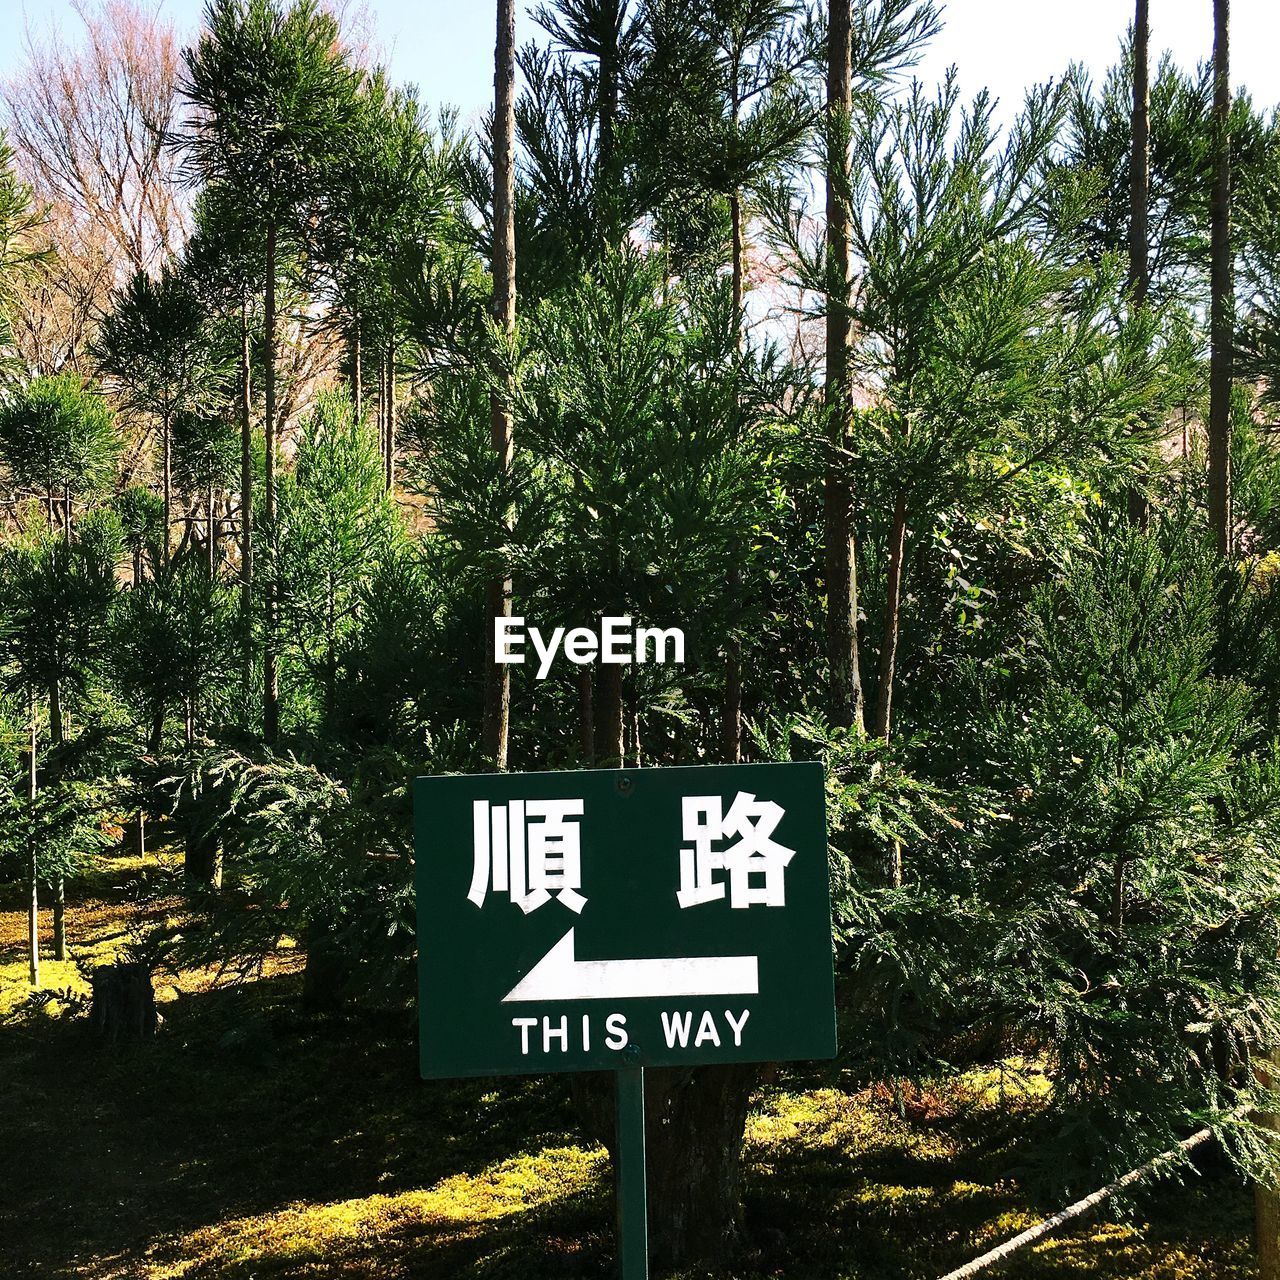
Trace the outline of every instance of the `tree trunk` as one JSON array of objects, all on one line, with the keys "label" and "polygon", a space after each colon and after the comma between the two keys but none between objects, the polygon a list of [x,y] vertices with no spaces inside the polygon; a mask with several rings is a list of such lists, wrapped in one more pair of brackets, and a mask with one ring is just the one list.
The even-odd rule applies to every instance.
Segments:
[{"label": "tree trunk", "polygon": [[[1145,308],[1150,287],[1149,231],[1150,141],[1149,39],[1150,33],[1149,0],[1136,0],[1133,48],[1129,249],[1129,278],[1131,302],[1135,311]],[[1145,528],[1149,518],[1149,504],[1143,490],[1136,486],[1129,491],[1128,504],[1130,522]]]},{"label": "tree trunk", "polygon": [[[61,873],[53,877],[53,946],[55,960],[66,961],[67,955],[65,908],[65,878]],[[55,748],[63,743],[65,735],[60,683],[56,678],[51,684],[49,695],[50,745]]]},{"label": "tree trunk", "polygon": [[[741,645],[737,636],[730,636],[726,646],[725,682],[721,732],[721,755],[725,763],[738,763],[741,759],[742,711],[742,678]],[[732,299],[735,348],[735,358],[740,351],[742,338],[742,311],[744,302],[743,241],[741,194],[735,189],[730,198],[732,241]],[[730,572],[728,582],[729,600],[735,603],[741,589],[741,575],[736,565]],[[734,115],[736,128],[737,107],[735,102]]]},{"label": "tree trunk", "polygon": [[60,682],[55,678],[51,683],[49,689],[49,700],[50,740],[52,746],[59,746],[64,740],[64,730]]},{"label": "tree trunk", "polygon": [[28,781],[29,814],[31,830],[28,843],[29,902],[28,909],[29,943],[29,974],[31,985],[38,987],[40,982],[38,858],[38,848],[35,836],[35,809],[38,790],[38,726],[35,701],[33,696],[30,701],[30,751]]},{"label": "tree trunk", "polygon": [[1149,0],[1136,0],[1133,59],[1129,249],[1131,294],[1135,308],[1145,306],[1150,286],[1149,235],[1148,231],[1150,171]]},{"label": "tree trunk", "polygon": [[907,511],[905,492],[901,491],[896,494],[889,544],[883,633],[878,672],[876,699],[875,735],[888,743],[892,733],[892,703],[896,666],[896,657],[900,630],[901,592],[903,577]]},{"label": "tree trunk", "polygon": [[[496,325],[506,333],[514,329],[516,301],[514,202],[514,150],[515,0],[498,0],[495,54],[495,109],[493,131],[494,224],[492,273],[494,284],[493,314]],[[498,770],[507,767],[510,696],[509,666],[497,662],[492,621],[511,616],[511,581],[505,575],[488,584],[486,629],[482,650],[486,656],[483,746]],[[491,400],[491,443],[503,469],[510,469],[513,456],[512,418],[505,400],[496,393]]]},{"label": "tree trunk", "polygon": [[694,1265],[723,1266],[743,1243],[741,1147],[749,1103],[760,1074],[757,1065],[702,1068],[694,1071],[667,1069],[646,1072],[651,1258],[656,1270],[684,1268]]},{"label": "tree trunk", "polygon": [[[274,223],[269,223],[267,230],[264,315],[265,355],[264,382],[266,455],[264,481],[265,512],[271,551],[276,552],[275,434],[276,430],[276,231]],[[277,591],[273,583],[267,591],[266,627],[263,642],[263,731],[266,742],[271,745],[277,740],[279,728],[279,683],[276,650]]]},{"label": "tree trunk", "polygon": [[384,467],[387,466],[387,362],[379,355],[378,360],[378,455]]},{"label": "tree trunk", "polygon": [[611,0],[615,13],[605,15],[608,38],[603,45],[599,65],[599,144],[598,149],[597,202],[602,243],[606,251],[618,244],[622,235],[619,178],[616,161],[616,125],[619,97],[619,50],[617,44],[618,25],[612,20],[619,9],[624,8],[624,0]]},{"label": "tree trunk", "polygon": [[726,661],[724,703],[722,719],[722,733],[721,752],[724,763],[739,763],[742,758],[742,671],[740,642],[733,638],[729,643]]},{"label": "tree trunk", "polygon": [[625,721],[622,670],[620,663],[601,664],[600,671],[599,714],[598,718],[600,729],[597,743],[598,765],[608,768],[623,768],[625,756]]},{"label": "tree trunk", "polygon": [[332,1012],[341,1007],[351,966],[348,957],[329,928],[312,921],[307,930],[307,948],[303,979],[302,1004],[307,1011],[315,1013]]},{"label": "tree trunk", "polygon": [[388,493],[394,493],[396,469],[397,435],[396,374],[396,346],[393,338],[388,341],[387,354],[387,378],[386,439],[385,462],[385,486]]},{"label": "tree trunk", "polygon": [[[852,492],[842,457],[853,424],[849,361],[852,330],[848,308],[851,286],[850,216],[845,191],[851,161],[845,139],[852,108],[852,46],[850,0],[834,0],[830,7],[827,112],[831,140],[826,187],[827,290],[825,398],[829,422],[830,459],[824,485],[824,566],[827,597],[827,642],[831,689],[831,717],[834,723],[862,729],[864,722],[863,696],[857,628],[858,612],[855,539],[852,524]],[[841,155],[834,152],[839,138]]]},{"label": "tree trunk", "polygon": [[[1255,1183],[1255,1226],[1259,1280],[1280,1280],[1280,1187]],[[1254,1060],[1259,1084],[1268,1089],[1276,1089],[1277,1060],[1280,1056],[1273,1052]],[[1280,1134],[1280,1116],[1270,1113],[1254,1113],[1251,1117],[1254,1123],[1274,1134]]]},{"label": "tree trunk", "polygon": [[54,958],[58,961],[66,961],[68,957],[66,922],[66,901],[65,878],[62,874],[54,878],[52,886],[53,892],[53,944]]},{"label": "tree trunk", "polygon": [[241,419],[240,534],[240,552],[241,620],[244,647],[243,670],[244,689],[247,700],[252,679],[253,659],[252,624],[253,556],[253,439],[251,365],[251,352],[247,297],[242,297],[240,321],[240,415]]},{"label": "tree trunk", "polygon": [[362,345],[361,316],[358,307],[353,312],[353,328],[351,338],[349,359],[351,367],[351,379],[354,408],[357,422],[362,423],[364,415],[363,396]]},{"label": "tree trunk", "polygon": [[[755,1064],[692,1069],[654,1068],[645,1071],[650,1251],[654,1273],[695,1267],[720,1268],[730,1261],[744,1240],[741,1152],[748,1107],[762,1070]],[[607,1147],[617,1169],[614,1083],[610,1073],[576,1075],[570,1083],[575,1111],[586,1134]]]},{"label": "tree trunk", "polygon": [[223,849],[215,831],[206,829],[203,823],[193,822],[188,831],[185,843],[184,858],[184,875],[189,881],[215,889],[221,889],[223,880]]},{"label": "tree trunk", "polygon": [[212,582],[216,574],[218,527],[217,517],[215,511],[215,497],[214,488],[210,486],[207,495],[208,575]]},{"label": "tree trunk", "polygon": [[146,853],[146,812],[140,809],[132,818],[125,827],[122,840],[122,850],[126,855],[145,859]]},{"label": "tree trunk", "polygon": [[162,478],[163,494],[163,550],[165,565],[169,563],[172,551],[172,535],[171,531],[172,513],[172,445],[169,413],[167,409],[162,416],[162,430],[163,474]]},{"label": "tree trunk", "polygon": [[1232,194],[1230,109],[1229,0],[1214,0],[1214,25],[1213,190],[1211,216],[1211,340],[1208,498],[1210,522],[1220,556],[1228,559],[1233,553],[1230,449],[1235,309],[1231,245]]},{"label": "tree trunk", "polygon": [[582,666],[577,676],[580,765],[585,768],[593,768],[595,760],[595,730],[593,696],[593,678],[590,666]]}]

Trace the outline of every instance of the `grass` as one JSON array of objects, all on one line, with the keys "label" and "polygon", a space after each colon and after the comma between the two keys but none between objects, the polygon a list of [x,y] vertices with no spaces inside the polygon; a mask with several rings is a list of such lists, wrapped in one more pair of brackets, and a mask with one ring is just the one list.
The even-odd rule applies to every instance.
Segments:
[{"label": "grass", "polygon": [[[23,904],[16,897],[0,901],[0,1058],[5,1123],[0,1126],[0,1277],[103,1280],[374,1280],[449,1280],[464,1276],[517,1280],[600,1280],[613,1274],[612,1198],[607,1157],[577,1132],[564,1079],[425,1083],[416,1079],[412,1024],[405,1016],[358,1014],[314,1020],[298,1013],[299,956],[282,952],[252,984],[222,987],[210,972],[188,972],[158,984],[165,1027],[152,1045],[110,1053],[92,1040],[72,1004],[29,1004]],[[1016,1180],[1048,1082],[1032,1068],[1020,1074],[989,1073],[937,1091],[846,1090],[837,1074],[783,1077],[762,1092],[748,1125],[745,1185],[751,1247],[737,1266],[713,1280],[930,1280],[1058,1207],[1032,1198]],[[1238,1280],[1253,1275],[1249,1192],[1219,1161],[1209,1161],[1203,1177],[1143,1194],[1124,1221],[1089,1220],[1025,1253],[998,1275],[1015,1280]],[[71,894],[68,923],[78,959],[90,966],[125,948],[141,926],[181,915],[171,862],[109,859]],[[49,986],[84,991],[77,966],[44,964]]]}]

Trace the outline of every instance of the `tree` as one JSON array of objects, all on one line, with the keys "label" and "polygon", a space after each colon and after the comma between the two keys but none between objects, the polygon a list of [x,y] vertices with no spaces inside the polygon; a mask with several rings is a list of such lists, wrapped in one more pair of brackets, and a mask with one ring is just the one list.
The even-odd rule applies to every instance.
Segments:
[{"label": "tree", "polygon": [[166,265],[157,280],[140,271],[114,298],[112,312],[102,320],[95,350],[102,372],[114,384],[126,406],[136,412],[155,416],[160,426],[162,495],[164,504],[163,549],[166,561],[172,551],[173,427],[177,414],[208,412],[225,397],[230,371],[230,354],[221,348],[196,291],[186,277]]},{"label": "tree", "polygon": [[342,646],[358,625],[365,583],[395,546],[398,524],[392,502],[386,491],[376,444],[365,424],[356,421],[350,400],[334,392],[323,397],[300,431],[294,470],[281,485],[269,572],[280,601],[282,626],[290,654],[296,657],[309,683],[319,694],[318,712],[322,721],[332,715],[334,691]]},{"label": "tree", "polygon": [[[736,347],[744,342],[746,271],[746,232],[751,200],[784,164],[794,159],[813,124],[801,76],[813,58],[813,34],[801,21],[806,10],[790,0],[738,0],[734,4],[657,5],[647,18],[648,78],[641,74],[644,92],[635,94],[642,136],[635,150],[655,158],[653,185],[671,192],[700,191],[727,202],[730,237],[728,252]],[[731,637],[727,651],[720,755],[729,763],[741,759],[742,679],[740,643]],[[740,581],[740,567],[730,569],[732,583]]]},{"label": "tree", "polygon": [[[516,590],[545,625],[584,626],[602,615],[629,615],[651,626],[686,626],[692,652],[713,655],[728,638],[730,566],[745,563],[744,581],[755,583],[756,564],[741,554],[742,529],[770,510],[764,497],[776,480],[774,455],[786,447],[765,426],[777,410],[776,375],[764,359],[747,360],[737,345],[728,287],[702,295],[661,288],[660,261],[628,248],[614,253],[525,316],[514,405],[517,428],[527,444],[510,470],[501,469],[485,442],[483,392],[473,382],[438,390],[433,402],[433,444],[421,486],[433,498],[436,527],[451,549],[445,565],[477,582],[497,562],[514,564]],[[721,1071],[653,1073],[649,1080],[654,1261],[721,1256],[741,1235],[740,1154],[746,1106],[758,1074],[753,1067]],[[719,684],[676,669],[636,670],[629,682],[601,679],[598,706],[586,708],[570,693],[544,714],[554,751],[587,756],[585,741],[574,744],[563,723],[573,709],[595,714],[594,762],[607,765],[662,759],[694,760],[718,753],[718,733],[690,744],[686,725],[703,717],[675,710],[692,695],[716,700]],[[589,1089],[574,1092],[593,1137],[608,1134],[609,1099]],[[534,763],[548,748],[534,740],[512,758]]]},{"label": "tree", "polygon": [[1274,851],[1280,802],[1274,739],[1254,713],[1261,687],[1226,669],[1234,631],[1264,602],[1236,570],[1222,566],[1200,521],[1190,509],[1144,533],[1109,513],[1080,532],[1060,574],[1031,588],[1018,605],[1026,617],[1000,639],[1001,664],[963,663],[931,722],[939,734],[936,780],[955,779],[957,790],[933,794],[939,810],[916,804],[929,860],[897,890],[870,891],[858,871],[857,811],[837,802],[836,844],[850,864],[853,913],[885,909],[891,918],[862,931],[848,956],[853,1036],[872,1049],[875,1072],[895,1072],[944,1025],[1042,1043],[1061,1065],[1051,1109],[1056,1136],[1037,1155],[1048,1180],[1067,1189],[1095,1185],[1213,1115],[1246,1168],[1274,1168],[1275,1146],[1232,1111],[1254,1088],[1247,1065],[1259,1044],[1275,1043],[1272,1024],[1280,1010],[1276,918],[1266,906],[1275,889]]},{"label": "tree", "polygon": [[[66,739],[66,710],[69,698],[84,696],[100,675],[106,649],[106,625],[116,594],[114,574],[119,547],[118,530],[102,520],[87,519],[77,537],[47,532],[27,546],[7,550],[2,574],[7,619],[2,660],[12,688],[23,693],[30,707],[32,753],[30,799],[35,823],[38,740],[37,698],[46,700],[51,750],[60,751]],[[54,947],[57,960],[67,959],[64,883],[70,860],[55,858],[51,848],[46,855],[33,854],[32,869],[43,865],[54,886]],[[34,879],[31,892],[33,914],[37,895]],[[38,962],[32,958],[33,983]]]},{"label": "tree", "polygon": [[[504,339],[514,330],[516,307],[515,176],[514,138],[515,128],[515,0],[498,0],[495,54],[495,98],[493,136],[493,322]],[[511,616],[511,584],[506,572],[490,581],[484,647],[489,656],[485,669],[486,692],[485,697],[484,745],[499,770],[507,768],[510,706],[510,678],[508,666],[497,661],[495,631],[500,620]],[[512,417],[501,382],[491,393],[491,446],[503,471],[510,469],[513,452]]]},{"label": "tree", "polygon": [[[119,449],[113,418],[100,397],[69,375],[34,381],[0,409],[0,456],[16,486],[41,492],[45,500],[51,538],[55,528],[55,503],[61,503],[61,552],[44,550],[29,563],[19,562],[16,586],[15,620],[11,634],[32,707],[33,754],[36,750],[33,691],[37,686],[47,698],[50,738],[55,749],[64,739],[64,699],[68,692],[81,688],[95,661],[94,609],[103,608],[102,578],[114,570],[92,560],[93,541],[73,547],[73,503],[103,489],[113,477]],[[63,877],[55,879],[55,949],[58,959],[66,959]]]},{"label": "tree", "polygon": [[1135,0],[1132,63],[1132,104],[1129,243],[1129,276],[1134,306],[1145,306],[1150,287],[1149,229],[1150,169],[1150,98],[1149,49],[1150,33],[1149,0]]},{"label": "tree", "polygon": [[32,187],[20,179],[15,168],[15,154],[6,136],[0,132],[0,372],[19,363],[13,350],[14,344],[13,322],[20,287],[47,264],[48,254],[40,236],[46,220],[46,211],[36,200]]},{"label": "tree", "polygon": [[1232,186],[1229,0],[1214,0],[1213,191],[1211,210],[1210,322],[1211,344],[1209,436],[1209,518],[1221,555],[1228,558],[1234,554],[1230,464],[1231,412],[1235,334],[1235,294],[1232,249]]},{"label": "tree", "polygon": [[356,101],[357,124],[352,130],[352,145],[338,158],[321,238],[334,305],[332,320],[346,342],[349,383],[357,417],[364,418],[366,364],[376,373],[379,438],[387,489],[394,489],[397,463],[398,387],[402,326],[395,286],[405,258],[415,253],[428,254],[448,236],[458,201],[455,178],[456,146],[448,136],[449,121],[444,119],[439,146],[434,145],[419,103],[411,91],[392,89],[382,71],[375,72],[362,86]]},{"label": "tree", "polygon": [[202,732],[227,706],[226,678],[234,666],[235,628],[232,594],[225,584],[208,576],[207,567],[193,553],[178,554],[152,578],[124,594],[112,628],[111,665],[115,682],[147,726],[146,749],[152,757],[162,754],[167,716],[176,709],[182,715],[183,743],[188,749]]},{"label": "tree", "polygon": [[641,23],[629,15],[626,0],[562,0],[554,6],[540,5],[534,14],[535,21],[550,35],[554,46],[574,58],[587,58],[595,65],[586,88],[597,133],[594,179],[590,193],[595,205],[593,213],[602,249],[616,248],[629,223],[629,202],[624,190],[623,149],[620,138],[623,90],[635,53]]},{"label": "tree", "polygon": [[871,8],[859,8],[856,27],[848,0],[831,0],[828,10],[825,114],[823,118],[826,212],[824,268],[820,279],[810,281],[825,298],[826,335],[824,393],[827,413],[829,462],[823,482],[824,570],[831,715],[836,725],[864,726],[864,694],[858,632],[859,605],[857,547],[852,514],[853,495],[848,464],[854,402],[849,356],[853,330],[850,301],[853,284],[850,230],[855,175],[851,152],[855,75],[875,84],[899,66],[909,64],[938,27],[938,14],[932,4],[887,0]]},{"label": "tree", "polygon": [[175,418],[173,425],[174,476],[178,489],[190,499],[198,499],[204,503],[206,539],[205,549],[208,574],[212,578],[216,574],[220,523],[216,503],[217,492],[231,487],[236,482],[240,461],[239,442],[233,425],[223,415],[183,412]]},{"label": "tree", "polygon": [[[268,529],[273,524],[276,501],[277,379],[277,291],[282,246],[301,242],[308,229],[307,215],[323,201],[329,165],[342,149],[352,117],[358,75],[345,58],[336,21],[311,0],[296,0],[284,9],[279,0],[209,0],[199,44],[183,53],[186,71],[183,87],[193,109],[183,136],[188,178],[195,183],[216,184],[255,212],[263,240],[264,430],[266,445],[264,508]],[[280,729],[274,601],[268,598],[264,670],[263,733],[272,742]]]},{"label": "tree", "polygon": [[[1136,0],[1132,48],[1132,97],[1130,165],[1129,286],[1132,305],[1139,308],[1145,306],[1150,289],[1149,230],[1150,172],[1150,78],[1149,55],[1150,31],[1149,0]],[[1148,501],[1138,489],[1129,491],[1129,517],[1139,524],[1147,519]]]},{"label": "tree", "polygon": [[831,0],[828,27],[826,219],[826,361],[825,386],[831,459],[824,481],[824,556],[827,609],[826,616],[831,708],[835,723],[863,728],[865,711],[858,634],[857,551],[852,523],[851,492],[843,460],[852,424],[853,389],[848,368],[852,328],[849,306],[852,265],[849,233],[852,175],[849,139],[853,106],[851,14],[847,0]]},{"label": "tree", "polygon": [[17,345],[28,371],[50,375],[70,370],[88,375],[92,370],[91,344],[112,292],[138,270],[155,272],[179,250],[187,230],[188,206],[165,142],[179,115],[177,47],[173,31],[149,5],[130,0],[77,0],[74,9],[82,30],[75,45],[54,29],[46,40],[27,28],[23,62],[4,85],[5,116],[18,170],[48,214],[42,241],[58,265],[26,279],[16,331]]},{"label": "tree", "polygon": [[125,548],[130,556],[132,567],[132,585],[139,586],[145,579],[148,559],[153,577],[163,563],[162,537],[164,515],[163,500],[146,487],[132,484],[116,495],[114,509],[120,522]]},{"label": "tree", "polygon": [[156,271],[178,251],[186,234],[187,212],[173,157],[165,148],[180,111],[178,91],[179,55],[172,27],[162,22],[156,12],[129,0],[83,1],[74,6],[84,28],[81,47],[72,49],[58,35],[42,43],[27,29],[24,64],[4,85],[8,131],[22,171],[42,199],[71,211],[74,222],[99,231],[111,246],[112,258],[127,273]]},{"label": "tree", "polygon": [[39,494],[44,500],[50,528],[60,525],[67,538],[71,534],[74,502],[100,492],[113,480],[119,449],[113,416],[101,397],[71,374],[34,380],[0,407],[0,457],[14,486]]}]

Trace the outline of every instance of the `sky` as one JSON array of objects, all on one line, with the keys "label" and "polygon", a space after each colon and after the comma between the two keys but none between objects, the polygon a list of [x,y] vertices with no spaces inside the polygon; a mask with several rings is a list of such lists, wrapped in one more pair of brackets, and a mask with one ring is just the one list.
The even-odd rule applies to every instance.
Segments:
[{"label": "sky", "polygon": [[[1060,75],[1071,61],[1081,62],[1098,76],[1113,62],[1133,11],[1132,0],[948,0],[945,27],[916,72],[927,81],[938,81],[954,63],[966,97],[987,85],[1002,103],[1004,118],[1020,104],[1029,86]],[[494,6],[491,0],[363,0],[375,29],[375,46],[397,80],[418,83],[424,104],[457,106],[465,123],[477,118],[491,98]],[[1280,4],[1275,0],[1237,0],[1232,4],[1234,80],[1249,87],[1259,105],[1280,105]],[[1168,49],[1186,67],[1208,57],[1212,42],[1212,0],[1152,0],[1152,51]],[[79,28],[72,0],[0,0],[0,78],[21,64],[25,27],[41,32],[58,25],[70,36]],[[204,0],[161,0],[161,10],[183,34],[195,32]],[[535,33],[534,23],[521,11],[517,36],[521,42]]]}]

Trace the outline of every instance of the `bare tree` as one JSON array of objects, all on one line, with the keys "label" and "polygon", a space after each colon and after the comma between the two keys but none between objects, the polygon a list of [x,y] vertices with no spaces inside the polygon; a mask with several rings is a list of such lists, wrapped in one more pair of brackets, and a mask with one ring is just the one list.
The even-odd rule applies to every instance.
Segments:
[{"label": "bare tree", "polygon": [[41,268],[27,274],[15,287],[14,305],[10,308],[13,342],[24,369],[35,376],[51,376],[65,370],[88,373],[93,365],[89,352],[97,321],[107,307],[118,273],[112,246],[100,228],[79,224],[69,207],[60,203],[46,206],[46,222],[37,235],[47,257]]},{"label": "bare tree", "polygon": [[166,144],[180,113],[178,44],[173,29],[159,18],[159,7],[134,0],[74,0],[73,7],[83,26],[82,40],[71,45],[59,33],[41,38],[29,28],[25,37],[25,64],[4,86],[6,126],[22,173],[42,199],[69,211],[78,229],[94,231],[110,246],[120,274],[114,285],[138,270],[151,272],[181,248],[187,233],[188,203],[176,175],[177,160]]}]

